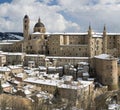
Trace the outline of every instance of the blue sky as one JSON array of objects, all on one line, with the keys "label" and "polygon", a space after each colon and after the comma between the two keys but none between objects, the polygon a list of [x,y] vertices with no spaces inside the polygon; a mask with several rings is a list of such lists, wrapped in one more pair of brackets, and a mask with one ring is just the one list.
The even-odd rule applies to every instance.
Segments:
[{"label": "blue sky", "polygon": [[41,18],[41,20],[45,25],[48,32],[86,32],[88,28],[89,23],[90,23],[93,29],[93,31],[98,32],[102,32],[104,24],[106,24],[107,30],[109,32],[120,32],[119,17],[120,19],[120,0],[0,0],[0,31],[4,32],[7,31],[17,31],[22,32],[23,30],[23,18],[26,13],[29,16],[30,20],[30,30],[31,34],[33,32],[33,28],[39,17]]},{"label": "blue sky", "polygon": [[0,0],[0,3],[4,3],[7,2],[9,3],[13,0]]}]

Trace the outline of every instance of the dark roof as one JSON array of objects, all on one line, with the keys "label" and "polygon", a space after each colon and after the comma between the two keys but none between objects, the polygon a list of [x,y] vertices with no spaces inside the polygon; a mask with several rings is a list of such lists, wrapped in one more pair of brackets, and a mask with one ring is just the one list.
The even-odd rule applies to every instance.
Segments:
[{"label": "dark roof", "polygon": [[28,15],[25,15],[24,18],[28,18]]},{"label": "dark roof", "polygon": [[44,24],[40,22],[36,23],[34,27],[44,27]]}]

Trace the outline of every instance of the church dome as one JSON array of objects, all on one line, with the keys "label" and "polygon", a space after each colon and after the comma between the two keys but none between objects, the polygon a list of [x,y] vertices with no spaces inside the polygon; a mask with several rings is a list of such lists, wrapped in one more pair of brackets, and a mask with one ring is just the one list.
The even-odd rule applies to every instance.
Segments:
[{"label": "church dome", "polygon": [[34,27],[45,27],[44,24],[40,22],[40,17],[38,20],[38,24],[37,22]]}]

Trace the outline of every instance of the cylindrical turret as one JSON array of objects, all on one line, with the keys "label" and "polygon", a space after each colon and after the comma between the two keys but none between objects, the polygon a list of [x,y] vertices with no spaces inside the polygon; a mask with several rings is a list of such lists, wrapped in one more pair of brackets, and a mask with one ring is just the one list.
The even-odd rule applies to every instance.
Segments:
[{"label": "cylindrical turret", "polygon": [[107,54],[107,35],[106,26],[104,24],[103,36],[103,53]]},{"label": "cylindrical turret", "polygon": [[30,21],[28,15],[25,15],[23,19],[23,35],[25,40],[28,40],[29,34],[29,23]]}]

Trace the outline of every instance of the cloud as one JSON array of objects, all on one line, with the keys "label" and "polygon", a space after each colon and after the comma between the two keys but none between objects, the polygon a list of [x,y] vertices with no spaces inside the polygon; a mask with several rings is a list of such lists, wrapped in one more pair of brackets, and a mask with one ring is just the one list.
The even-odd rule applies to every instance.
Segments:
[{"label": "cloud", "polygon": [[[69,29],[68,24],[70,27],[70,23],[72,27],[77,28],[80,26],[78,25],[77,24],[77,23],[69,21],[66,20],[63,15],[62,15],[59,13],[60,9],[61,11],[60,6],[55,5],[51,6],[47,4],[54,1],[50,0],[48,0],[45,2],[38,0],[14,0],[10,3],[5,3],[0,5],[0,23],[1,24],[0,31],[21,31],[22,33],[22,24],[24,15],[27,14],[30,18],[30,29],[32,33],[33,29],[33,28],[39,17],[41,18],[41,20],[45,25],[47,29],[47,31],[52,32],[62,32]],[[75,25],[77,26],[74,26]]]},{"label": "cloud", "polygon": [[61,0],[57,0],[59,1],[59,5],[61,6],[67,16],[68,15],[69,17],[73,17],[73,21],[75,20],[78,25],[81,26],[81,30],[79,31],[83,31],[87,30],[87,26],[89,25],[89,21],[94,29],[95,30],[101,32],[103,29],[103,25],[106,24],[107,26],[107,30],[113,32],[120,32],[120,26],[118,25],[120,16],[119,11],[120,13],[120,0],[75,0],[65,0],[67,1]]},{"label": "cloud", "polygon": [[120,27],[119,23],[120,13],[119,15],[120,9],[120,0],[12,0],[12,2],[10,3],[4,3],[0,4],[0,31],[17,31],[22,32],[23,24],[23,18],[25,14],[28,14],[30,18],[30,29],[32,33],[33,29],[33,28],[39,17],[41,18],[41,20],[45,25],[48,32],[83,32],[87,31],[87,29],[90,22],[92,26],[95,31],[97,31],[101,32],[103,29],[103,25],[106,24],[107,26],[107,30],[113,32],[120,32]]}]

